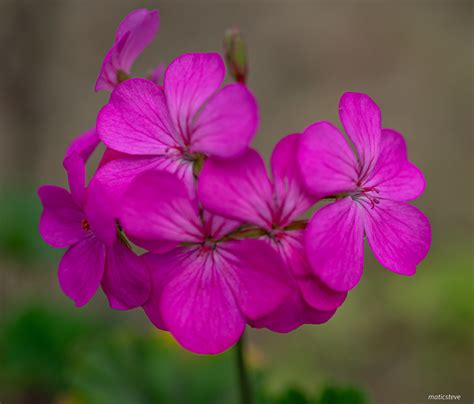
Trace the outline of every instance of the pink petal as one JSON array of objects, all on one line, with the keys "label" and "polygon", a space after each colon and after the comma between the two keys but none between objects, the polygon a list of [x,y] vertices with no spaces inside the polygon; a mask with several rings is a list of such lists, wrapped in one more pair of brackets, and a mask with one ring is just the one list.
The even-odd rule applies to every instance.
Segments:
[{"label": "pink petal", "polygon": [[333,290],[328,287],[315,276],[306,276],[308,277],[301,278],[297,280],[301,293],[305,302],[314,309],[324,311],[331,311],[341,306],[344,302],[348,292],[338,292]]},{"label": "pink petal", "polygon": [[132,309],[141,306],[148,300],[151,290],[151,278],[147,267],[143,258],[138,256],[125,245],[121,240],[117,240],[112,246],[107,248],[105,273],[102,282],[102,287],[108,298],[111,308],[122,310]]},{"label": "pink petal", "polygon": [[70,191],[73,198],[77,205],[84,208],[85,203],[86,193],[85,186],[86,168],[84,159],[80,155],[76,153],[72,153],[65,158],[63,162],[64,167],[67,173]]},{"label": "pink petal", "polygon": [[168,331],[168,329],[163,320],[161,306],[161,299],[163,290],[173,277],[180,273],[182,267],[180,262],[186,260],[191,250],[187,248],[178,248],[163,254],[156,254],[148,253],[142,256],[151,273],[152,288],[150,296],[148,300],[143,306],[146,314],[150,320],[157,328]]},{"label": "pink petal", "polygon": [[305,232],[301,230],[284,231],[275,234],[274,238],[269,240],[270,244],[279,254],[290,270],[298,286],[294,286],[299,288],[306,303],[316,310],[329,311],[337,308],[343,303],[348,293],[335,291],[329,288],[314,275],[309,265],[304,246],[304,238]]},{"label": "pink petal", "polygon": [[327,322],[334,314],[336,310],[328,311],[321,311],[313,309],[305,303],[300,294],[296,291],[270,314],[266,316],[250,322],[250,325],[255,328],[267,328],[274,332],[283,333],[288,333],[305,324],[321,324]]},{"label": "pink petal", "polygon": [[210,98],[202,111],[197,117],[192,127],[190,150],[201,152],[209,155],[228,158],[236,156],[246,150],[256,132],[258,124],[258,109],[256,101],[253,95],[243,84],[230,84],[223,87],[220,91]]},{"label": "pink petal", "polygon": [[375,102],[367,95],[360,93],[356,93],[346,92],[341,98],[339,106],[339,112],[341,121],[349,137],[352,141],[359,155],[361,164],[360,171],[361,178],[370,173],[377,161],[380,150],[381,126],[381,111]]},{"label": "pink petal", "polygon": [[125,73],[120,67],[122,64],[121,55],[130,35],[129,32],[114,42],[114,43],[107,53],[102,63],[101,69],[95,85],[95,91],[97,92],[103,90],[111,91],[120,83],[119,79],[119,75],[122,70]]},{"label": "pink petal", "polygon": [[165,64],[161,63],[159,63],[151,73],[149,77],[150,80],[161,87],[163,84],[164,73],[166,68]]},{"label": "pink petal", "polygon": [[343,292],[352,289],[358,282],[362,274],[363,262],[363,214],[357,204],[350,198],[346,198],[327,205],[317,211],[310,220],[306,233],[306,248],[308,260],[315,274],[329,287],[334,290]]},{"label": "pink petal", "polygon": [[103,62],[95,87],[95,91],[106,90],[112,90],[118,83],[118,75],[119,71],[129,74],[132,66],[135,60],[151,42],[155,36],[159,26],[159,15],[158,10],[153,10],[139,9],[133,11],[125,17],[117,29],[115,43],[107,54]]},{"label": "pink petal", "polygon": [[179,143],[172,127],[163,91],[160,87],[148,80],[137,78],[127,80],[115,88],[111,95],[109,103],[102,108],[97,119],[97,130],[102,141],[111,148],[124,153],[138,155],[165,155],[174,152]]},{"label": "pink petal", "polygon": [[177,247],[179,243],[172,241],[157,240],[147,239],[141,239],[128,236],[129,240],[134,244],[153,253],[162,254],[170,251]]},{"label": "pink petal", "polygon": [[204,103],[219,87],[224,79],[225,71],[225,67],[220,55],[216,53],[190,53],[178,57],[169,65],[165,73],[164,80],[164,88],[167,103],[171,117],[176,129],[186,144],[189,144],[192,122],[195,113],[201,108]]},{"label": "pink petal", "polygon": [[[117,40],[124,36],[128,31],[138,34],[144,34],[154,32],[153,35],[149,35],[147,39],[142,38],[138,42],[146,42],[150,43],[157,31],[159,24],[159,10],[148,10],[144,8],[140,9],[136,9],[129,13],[120,23],[116,31],[116,40]],[[140,39],[139,37],[134,39]]]},{"label": "pink petal", "polygon": [[85,217],[83,212],[74,201],[70,193],[62,188],[50,185],[44,185],[38,189],[38,194],[43,206],[43,211],[40,219],[39,228],[41,236],[46,243],[56,248],[64,248],[74,244],[86,236],[86,233],[83,228],[82,222]]},{"label": "pink petal", "polygon": [[211,158],[206,161],[199,177],[198,190],[198,196],[204,207],[211,211],[233,219],[258,225],[270,229],[272,225],[272,215],[273,207],[272,186],[266,172],[263,160],[256,151],[249,149],[244,155],[232,160],[220,160]]},{"label": "pink petal", "polygon": [[[178,158],[173,158],[146,156],[130,156],[122,158],[118,158],[104,165],[96,174],[91,181],[88,190],[88,199],[86,210],[92,228],[101,239],[109,245],[115,241],[115,224],[116,220],[121,218],[122,212],[122,201],[124,193],[132,181],[141,174],[149,170],[158,170],[162,169],[175,173],[187,184],[189,191],[194,190],[194,181],[191,164]],[[140,244],[143,247],[148,248],[147,246]]]},{"label": "pink petal", "polygon": [[231,220],[222,216],[211,213],[206,210],[203,211],[203,217],[206,236],[207,235],[215,240],[218,240],[232,232],[236,230],[242,223],[237,221]]},{"label": "pink petal", "polygon": [[116,221],[119,213],[117,211],[120,205],[119,199],[114,198],[112,194],[108,192],[108,190],[100,181],[93,177],[89,185],[87,195],[87,201],[85,206],[85,210],[89,224],[94,233],[101,241],[107,245],[112,245],[115,241],[117,236]]},{"label": "pink petal", "polygon": [[302,135],[298,133],[285,136],[274,147],[271,157],[271,162],[272,174],[275,182],[280,182],[284,183],[285,181],[292,182],[292,181],[302,183],[300,168],[295,157],[298,152]]},{"label": "pink petal", "polygon": [[428,252],[431,244],[431,227],[428,218],[419,210],[415,207],[406,203],[382,199],[373,209],[365,208],[365,230],[369,244],[379,262],[385,267],[393,272],[405,275],[415,275],[417,265],[424,259]]},{"label": "pink petal", "polygon": [[121,152],[115,150],[108,147],[106,147],[103,154],[101,159],[98,165],[98,169],[102,168],[105,165],[111,161],[116,160],[122,158],[126,158],[131,157],[131,155]]},{"label": "pink petal", "polygon": [[353,152],[343,135],[335,126],[328,122],[317,122],[306,128],[302,136],[299,150],[298,159],[303,179],[309,191],[319,197],[331,196],[336,194],[355,190],[358,177],[358,165]]},{"label": "pink petal", "polygon": [[200,249],[178,249],[169,254],[174,254],[174,259],[168,264],[172,266],[171,271],[175,274],[163,289],[160,302],[162,318],[168,328],[182,346],[193,352],[203,354],[216,354],[224,351],[237,342],[245,328],[245,321],[236,301],[234,294],[225,277],[225,268],[219,265],[220,260],[216,262],[212,253],[204,252]]},{"label": "pink petal", "polygon": [[145,172],[152,170],[161,170],[176,174],[185,184],[188,191],[194,186],[194,181],[192,173],[192,163],[178,157],[133,156],[123,156],[115,159],[103,165],[94,177],[94,180],[99,181],[104,185],[114,189],[117,195],[123,193],[134,179]]},{"label": "pink petal", "polygon": [[100,141],[97,131],[94,127],[85,132],[74,139],[70,144],[65,154],[65,158],[72,154],[79,154],[86,162],[95,150]]},{"label": "pink petal", "polygon": [[402,135],[391,129],[383,129],[382,133],[380,155],[371,176],[364,185],[366,187],[376,187],[379,192],[379,196],[385,198],[393,200],[404,201],[415,199],[423,193],[426,184],[423,174],[415,165],[408,161],[406,144]]},{"label": "pink petal", "polygon": [[291,293],[291,277],[283,262],[275,251],[263,240],[246,239],[242,240],[226,242],[218,245],[217,252],[223,261],[219,262],[215,257],[216,265],[226,278],[243,313],[247,319],[256,319],[273,311]]},{"label": "pink petal", "polygon": [[201,242],[204,236],[196,202],[191,200],[185,185],[176,175],[163,171],[148,171],[134,180],[124,195],[121,222],[126,233],[133,237],[145,240],[149,239],[180,242]]},{"label": "pink petal", "polygon": [[86,164],[88,160],[97,147],[100,141],[98,134],[95,128],[92,128],[76,138],[70,145],[67,150],[63,161],[63,165],[67,173],[69,185],[73,198],[79,206],[84,207],[86,196],[85,188],[86,172]]},{"label": "pink petal", "polygon": [[308,275],[308,264],[306,256],[306,252],[304,246],[304,240],[305,230],[296,230],[288,231],[282,230],[280,231],[275,231],[273,237],[267,237],[263,238],[280,256],[290,270],[294,277],[303,277]]},{"label": "pink petal", "polygon": [[64,255],[61,260],[59,266],[58,277],[60,285],[64,293],[74,301],[77,307],[81,307],[87,303],[95,293],[100,283],[104,271],[105,259],[105,247],[95,236],[89,236],[71,247]]},{"label": "pink petal", "polygon": [[287,225],[316,202],[316,198],[308,193],[305,189],[299,165],[296,157],[300,146],[301,134],[292,134],[285,137],[276,144],[271,157],[271,161],[274,183],[274,190],[278,208],[278,224],[283,227]]}]

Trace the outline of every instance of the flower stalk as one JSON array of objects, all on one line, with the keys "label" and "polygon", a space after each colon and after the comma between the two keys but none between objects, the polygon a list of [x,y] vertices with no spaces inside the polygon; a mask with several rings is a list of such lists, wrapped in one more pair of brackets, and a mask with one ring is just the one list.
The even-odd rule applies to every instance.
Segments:
[{"label": "flower stalk", "polygon": [[245,333],[243,333],[235,346],[237,367],[239,383],[240,396],[242,404],[252,404],[253,402],[252,395],[247,369],[245,362]]}]

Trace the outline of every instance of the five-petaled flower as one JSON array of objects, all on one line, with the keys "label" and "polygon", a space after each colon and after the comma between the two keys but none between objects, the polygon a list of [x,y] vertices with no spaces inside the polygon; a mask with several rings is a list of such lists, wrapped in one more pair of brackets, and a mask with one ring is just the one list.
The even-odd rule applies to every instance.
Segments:
[{"label": "five-petaled flower", "polygon": [[276,308],[290,292],[289,279],[283,262],[267,243],[257,239],[235,240],[224,237],[239,227],[239,223],[201,210],[196,200],[191,197],[183,182],[176,175],[163,171],[150,171],[136,178],[130,186],[123,200],[124,205],[123,226],[126,233],[134,238],[164,242],[169,251],[158,254],[146,254],[145,258],[152,272],[153,286],[150,299],[144,306],[147,315],[158,328],[169,330],[182,345],[193,352],[207,354],[222,352],[238,341],[244,330],[246,323],[266,316]]},{"label": "five-petaled flower", "polygon": [[382,129],[380,109],[368,95],[357,93],[345,93],[341,98],[339,110],[342,123],[357,152],[358,159],[341,132],[329,122],[318,122],[308,127],[303,134],[297,158],[308,190],[320,198],[334,196],[337,200],[317,211],[311,219],[306,234],[307,255],[314,271],[328,286],[336,290],[347,291],[357,284],[362,274],[364,233],[375,256],[382,265],[394,272],[405,275],[413,275],[419,262],[425,258],[431,244],[431,229],[429,221],[421,211],[406,202],[421,195],[425,187],[425,180],[420,170],[408,160],[405,142],[402,135],[390,129]]},{"label": "five-petaled flower", "polygon": [[98,238],[88,219],[85,208],[88,195],[85,186],[85,162],[98,144],[98,137],[95,130],[90,130],[75,140],[68,149],[64,161],[64,166],[68,175],[70,192],[63,188],[51,185],[45,185],[39,188],[38,192],[43,208],[39,227],[42,238],[51,246],[57,248],[68,248],[59,265],[58,278],[64,293],[72,299],[78,307],[87,303],[95,293],[100,284],[109,299],[110,306],[117,309],[128,309],[138,307],[147,302],[151,288],[149,272],[142,258],[133,253],[119,236],[109,245]]},{"label": "five-petaled flower", "polygon": [[292,296],[287,299],[270,315],[251,324],[256,327],[266,327],[279,332],[287,332],[304,324],[318,324],[329,320],[337,308],[344,301],[346,293],[336,292],[325,286],[312,272],[307,261],[303,243],[304,231],[295,220],[315,203],[316,199],[304,189],[295,156],[300,142],[300,134],[293,134],[284,138],[276,146],[271,157],[273,182],[268,177],[263,160],[257,152],[250,148],[242,157],[232,160],[207,159],[199,178],[198,195],[204,207],[213,212],[245,223],[258,226],[262,231],[262,238],[277,251],[286,264],[291,275]]},{"label": "five-petaled flower", "polygon": [[235,157],[244,152],[255,134],[258,123],[258,112],[255,98],[243,84],[228,84],[220,88],[225,75],[225,67],[221,57],[216,53],[184,54],[174,60],[166,70],[163,88],[146,79],[129,79],[115,88],[107,105],[102,108],[97,119],[97,128],[100,138],[110,148],[120,154],[98,171],[91,183],[95,195],[101,195],[93,209],[97,212],[105,206],[100,215],[100,222],[120,220],[120,201],[124,191],[137,175],[151,169],[160,169],[175,173],[184,180],[191,193],[195,190],[193,167],[196,162],[208,155],[223,158]]}]

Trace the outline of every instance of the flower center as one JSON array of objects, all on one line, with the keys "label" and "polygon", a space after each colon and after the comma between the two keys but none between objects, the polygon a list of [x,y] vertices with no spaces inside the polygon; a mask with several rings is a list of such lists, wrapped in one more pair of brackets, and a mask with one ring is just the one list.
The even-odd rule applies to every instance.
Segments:
[{"label": "flower center", "polygon": [[351,194],[352,199],[356,201],[367,202],[370,204],[372,210],[379,202],[379,197],[375,194],[379,194],[379,190],[375,187],[362,187],[358,189],[358,190]]},{"label": "flower center", "polygon": [[82,219],[81,224],[82,227],[85,232],[86,230],[86,232],[90,230],[90,225],[87,219]]}]

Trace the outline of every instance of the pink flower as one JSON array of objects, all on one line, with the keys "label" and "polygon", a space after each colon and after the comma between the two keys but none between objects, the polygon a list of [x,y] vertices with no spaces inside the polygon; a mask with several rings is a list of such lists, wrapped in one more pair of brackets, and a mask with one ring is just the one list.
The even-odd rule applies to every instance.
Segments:
[{"label": "pink flower", "polygon": [[158,10],[137,9],[128,14],[117,28],[115,40],[114,44],[107,54],[103,62],[95,87],[95,91],[106,90],[112,90],[119,83],[127,78],[130,74],[130,70],[135,60],[151,42],[155,36],[159,26],[159,14]]},{"label": "pink flower", "polygon": [[207,54],[186,54],[175,59],[166,70],[163,89],[150,81],[142,79],[131,79],[124,82],[113,91],[109,103],[100,111],[97,122],[97,128],[100,138],[108,147],[121,152],[140,157],[144,161],[141,165],[148,164],[175,172],[184,171],[189,175],[198,153],[226,158],[233,157],[243,152],[255,134],[258,122],[258,115],[256,101],[248,89],[240,84],[229,84],[219,89],[225,74],[225,68],[220,55],[213,53]]},{"label": "pink flower", "polygon": [[196,200],[191,199],[184,183],[176,175],[163,171],[150,171],[133,180],[124,198],[124,212],[122,223],[127,235],[157,243],[163,242],[173,249],[163,254],[146,254],[145,258],[152,271],[153,284],[151,298],[144,306],[147,315],[158,328],[169,330],[182,346],[194,352],[204,354],[220,353],[235,343],[243,332],[247,322],[265,316],[276,308],[289,293],[288,280],[284,265],[279,256],[262,240],[229,240],[226,236],[238,227],[240,223],[217,216],[200,209]]},{"label": "pink flower", "polygon": [[346,292],[357,284],[362,274],[364,233],[375,256],[382,265],[395,273],[413,275],[419,262],[423,260],[429,249],[431,241],[431,229],[428,219],[415,207],[406,203],[422,194],[425,187],[425,180],[420,170],[408,161],[406,147],[403,136],[391,129],[382,129],[380,108],[367,95],[356,93],[345,93],[341,98],[339,110],[342,123],[357,152],[357,157],[340,131],[329,122],[318,122],[308,127],[303,134],[298,157],[307,189],[319,197],[336,196],[336,201],[318,210],[313,216],[307,229],[306,240],[307,255],[314,271],[330,288]]},{"label": "pink flower", "polygon": [[262,231],[261,237],[280,255],[292,274],[292,295],[277,310],[265,317],[252,322],[253,327],[266,327],[279,332],[287,332],[306,323],[318,324],[327,321],[334,313],[336,308],[344,301],[346,293],[335,292],[325,286],[312,272],[307,261],[303,242],[304,231],[299,222],[293,222],[317,201],[304,190],[295,156],[300,142],[301,134],[294,134],[286,137],[277,144],[271,157],[273,182],[268,177],[263,160],[257,152],[250,149],[241,157],[231,160],[208,159],[199,177],[198,196],[204,207],[212,212],[248,224],[257,225]]},{"label": "pink flower", "polygon": [[54,248],[68,248],[59,265],[58,277],[60,285],[65,294],[71,298],[78,307],[86,304],[95,293],[100,283],[112,307],[118,309],[127,309],[140,306],[148,299],[151,287],[148,271],[144,262],[129,249],[122,240],[115,237],[115,242],[111,245],[107,245],[98,238],[85,212],[88,196],[85,186],[85,161],[93,151],[98,142],[98,136],[92,129],[72,143],[64,160],[64,165],[68,175],[70,192],[63,188],[51,185],[44,185],[37,190],[43,206],[39,228],[42,239]]},{"label": "pink flower", "polygon": [[109,103],[98,113],[97,128],[101,139],[109,148],[129,155],[114,159],[100,169],[91,183],[91,188],[100,189],[101,196],[96,211],[102,206],[107,206],[100,215],[100,221],[113,221],[120,216],[119,207],[122,194],[137,175],[150,169],[161,169],[175,173],[186,182],[190,192],[194,193],[193,163],[206,155],[228,158],[236,156],[244,151],[255,134],[258,123],[258,113],[255,99],[247,88],[240,84],[230,84],[220,87],[225,75],[225,67],[220,56],[214,53],[204,54],[186,54],[175,59],[166,70],[163,88],[145,79],[131,79],[122,83],[113,90]]}]

